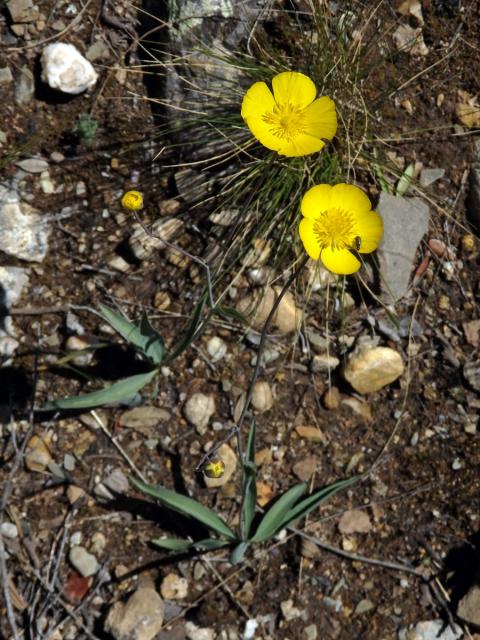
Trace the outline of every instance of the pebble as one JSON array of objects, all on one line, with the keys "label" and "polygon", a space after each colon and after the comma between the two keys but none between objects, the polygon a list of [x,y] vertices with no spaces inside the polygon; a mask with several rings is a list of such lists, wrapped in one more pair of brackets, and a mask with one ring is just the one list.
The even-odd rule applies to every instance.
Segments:
[{"label": "pebble", "polygon": [[0,85],[8,84],[9,83],[13,81],[13,76],[9,67],[8,66],[6,67],[0,68]]},{"label": "pebble", "polygon": [[2,522],[0,526],[0,534],[5,537],[10,539],[14,539],[18,537],[18,532],[17,527],[14,523],[6,522]]},{"label": "pebble", "polygon": [[318,636],[318,631],[317,626],[316,624],[312,624],[304,628],[303,633],[304,640],[317,640]]},{"label": "pebble", "polygon": [[154,304],[155,308],[161,311],[165,311],[165,310],[169,309],[172,303],[171,298],[167,292],[163,291],[158,291],[154,297]]},{"label": "pebble", "polygon": [[104,552],[107,544],[107,540],[105,536],[102,532],[98,531],[93,534],[91,540],[91,552],[97,556],[101,556]]},{"label": "pebble", "polygon": [[332,388],[326,390],[322,397],[322,402],[324,406],[327,410],[335,410],[339,408],[341,403],[341,397],[340,392],[338,388],[334,386],[330,387]]},{"label": "pebble", "polygon": [[293,467],[293,473],[303,482],[307,482],[313,475],[317,469],[318,465],[318,460],[316,456],[311,455],[296,463]]},{"label": "pebble", "polygon": [[369,404],[366,402],[353,397],[345,397],[347,398],[342,398],[341,403],[342,405],[347,406],[356,414],[364,418],[366,422],[370,422],[373,419],[372,410]]},{"label": "pebble", "polygon": [[367,533],[373,528],[368,514],[364,510],[354,509],[343,512],[338,524],[338,528],[341,533],[345,535],[349,535],[355,533]]},{"label": "pebble", "polygon": [[310,368],[313,373],[324,372],[330,371],[335,369],[340,365],[340,361],[337,357],[327,354],[317,354],[319,355],[314,355],[310,363]]},{"label": "pebble", "polygon": [[6,4],[12,21],[14,23],[29,23],[38,19],[39,10],[38,7],[33,4],[32,0],[9,0]]},{"label": "pebble", "polygon": [[65,454],[64,457],[63,465],[65,470],[69,472],[73,472],[75,468],[76,461],[74,457],[70,454]]},{"label": "pebble", "polygon": [[457,458],[455,458],[452,463],[452,470],[457,471],[461,469],[462,467],[462,465],[459,459]]},{"label": "pebble", "polygon": [[43,472],[52,460],[52,457],[49,448],[51,440],[48,436],[42,437],[35,435],[31,437],[26,446],[25,455],[25,465],[29,471]]},{"label": "pebble", "polygon": [[273,397],[272,390],[269,383],[265,381],[257,381],[254,385],[252,392],[252,396],[251,401],[253,408],[260,412],[267,411],[272,408],[274,402]]},{"label": "pebble", "polygon": [[79,94],[94,86],[97,80],[98,76],[92,65],[78,50],[74,45],[58,42],[46,46],[43,50],[41,56],[42,80],[48,84],[51,88],[56,89],[68,94],[74,95]]},{"label": "pebble", "polygon": [[224,358],[227,353],[227,346],[225,342],[221,338],[214,336],[208,341],[207,346],[207,351],[210,357],[213,362],[217,362]]},{"label": "pebble", "polygon": [[301,425],[295,427],[295,431],[296,431],[300,438],[308,440],[308,441],[324,443],[326,442],[326,438],[323,432],[319,428],[312,426],[305,426]]},{"label": "pebble", "polygon": [[40,175],[40,179],[39,181],[40,187],[43,193],[47,195],[54,193],[55,189],[55,186],[51,179],[50,175],[48,171],[43,171]]},{"label": "pebble", "polygon": [[133,232],[129,240],[130,247],[136,258],[141,261],[150,257],[154,251],[160,250],[166,247],[164,240],[170,243],[182,231],[184,224],[181,219],[173,218],[161,218],[154,221],[151,227],[152,236],[146,235],[142,226],[136,223],[132,225]]},{"label": "pebble", "polygon": [[396,302],[407,294],[412,270],[415,260],[418,246],[424,235],[428,232],[429,214],[428,206],[418,198],[399,198],[385,192],[381,192],[377,210],[382,217],[384,226],[384,233],[378,252],[380,268],[380,278],[382,290],[382,299],[388,303]]},{"label": "pebble", "polygon": [[85,496],[86,496],[86,492],[81,488],[74,485],[69,485],[66,492],[69,503],[73,505],[76,501]]},{"label": "pebble", "polygon": [[306,558],[311,559],[317,558],[322,554],[317,544],[310,540],[302,538],[301,547],[301,555]]},{"label": "pebble", "polygon": [[0,281],[2,289],[2,305],[9,308],[15,304],[19,300],[23,290],[29,281],[29,272],[25,269],[19,267],[7,266],[0,266]]},{"label": "pebble", "polygon": [[473,390],[480,391],[480,361],[476,361],[466,363],[463,368],[463,374],[466,380]]},{"label": "pebble", "polygon": [[117,467],[106,477],[103,481],[104,486],[115,494],[123,494],[127,492],[129,488],[129,483],[128,479],[124,473],[121,469]]},{"label": "pebble", "polygon": [[[236,306],[237,311],[249,319],[253,328],[260,330],[262,329],[279,293],[282,289],[278,287],[264,287],[246,296],[239,301]],[[276,328],[282,333],[288,333],[296,330],[300,327],[303,316],[302,310],[296,306],[294,296],[288,291],[282,298],[272,320],[271,326]]]},{"label": "pebble", "polygon": [[152,584],[145,580],[130,597],[125,604],[117,601],[110,609],[105,622],[105,630],[111,634],[115,640],[153,640],[160,631],[163,623],[165,609],[163,601]]},{"label": "pebble", "polygon": [[227,484],[232,477],[236,470],[237,464],[237,457],[234,451],[228,444],[225,443],[220,446],[215,455],[215,458],[221,460],[224,465],[223,474],[218,478],[212,478],[203,473],[203,475],[206,487],[210,489],[221,487]]},{"label": "pebble", "polygon": [[355,615],[360,615],[369,611],[370,611],[375,608],[374,604],[371,600],[367,599],[361,599],[356,606],[354,611]]},{"label": "pebble", "polygon": [[438,180],[444,177],[445,173],[445,169],[441,168],[423,168],[420,175],[420,185],[423,187],[427,187],[431,185]]},{"label": "pebble", "polygon": [[185,404],[183,410],[185,417],[195,428],[197,432],[201,435],[205,434],[207,430],[207,426],[211,418],[215,414],[216,408],[213,396],[200,393],[196,393],[189,397],[189,398]]},{"label": "pebble", "polygon": [[404,366],[401,356],[397,351],[388,347],[372,347],[360,345],[348,356],[346,364],[343,370],[343,376],[358,393],[364,394],[376,391],[391,383],[397,379],[403,374]]},{"label": "pebble", "polygon": [[173,600],[178,600],[186,598],[188,594],[188,582],[186,579],[179,576],[175,573],[169,573],[162,581],[160,589],[161,595],[164,599]]},{"label": "pebble", "polygon": [[164,423],[170,419],[171,415],[167,410],[149,405],[145,405],[125,411],[121,416],[119,422],[120,426],[130,428],[148,436],[152,434],[152,429],[159,428],[161,423]]},{"label": "pebble", "polygon": [[41,173],[48,171],[48,162],[42,159],[38,158],[30,158],[22,160],[16,162],[15,165],[19,168],[28,173],[36,174]]},{"label": "pebble", "polygon": [[283,616],[286,621],[290,621],[295,619],[301,617],[303,612],[299,608],[294,606],[292,599],[289,599],[281,602],[280,606]]},{"label": "pebble", "polygon": [[423,621],[400,630],[398,634],[398,640],[460,640],[463,636],[463,631],[457,624],[453,625],[453,628],[442,620],[432,620],[428,621]]},{"label": "pebble", "polygon": [[458,603],[457,610],[457,616],[465,622],[476,627],[480,627],[480,585],[474,584]]},{"label": "pebble", "polygon": [[215,640],[215,633],[214,629],[207,627],[200,627],[189,620],[185,625],[185,632],[187,640]]},{"label": "pebble", "polygon": [[84,577],[89,577],[97,573],[99,566],[98,562],[95,556],[87,551],[84,547],[76,545],[71,548],[69,554],[69,560],[73,567]]}]

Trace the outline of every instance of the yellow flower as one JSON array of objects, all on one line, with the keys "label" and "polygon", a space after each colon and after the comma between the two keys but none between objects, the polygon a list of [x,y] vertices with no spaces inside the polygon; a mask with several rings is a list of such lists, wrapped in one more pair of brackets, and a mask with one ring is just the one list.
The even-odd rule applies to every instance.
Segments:
[{"label": "yellow flower", "polygon": [[121,203],[124,208],[131,211],[136,211],[140,210],[143,206],[143,196],[141,192],[133,190],[125,192],[121,199]]},{"label": "yellow flower", "polygon": [[218,459],[219,460],[213,460],[208,462],[204,464],[203,470],[205,474],[208,478],[220,478],[223,476],[225,469],[225,465],[222,460]]},{"label": "yellow flower", "polygon": [[297,72],[284,72],[275,76],[272,80],[273,95],[265,82],[257,82],[252,85],[243,98],[241,114],[253,135],[266,147],[282,155],[291,157],[308,155],[320,151],[325,145],[325,141],[333,138],[337,129],[337,121],[334,101],[327,97],[316,99],[317,91],[314,82],[304,74]]},{"label": "yellow flower", "polygon": [[371,209],[370,200],[362,190],[354,185],[344,184],[331,185],[321,184],[308,190],[301,201],[301,211],[304,216],[299,225],[299,234],[308,255],[315,260],[321,259],[325,267],[332,272],[339,274],[352,274],[360,268],[361,262],[357,257],[358,253],[370,253],[378,247],[383,233],[383,223],[379,214]]}]

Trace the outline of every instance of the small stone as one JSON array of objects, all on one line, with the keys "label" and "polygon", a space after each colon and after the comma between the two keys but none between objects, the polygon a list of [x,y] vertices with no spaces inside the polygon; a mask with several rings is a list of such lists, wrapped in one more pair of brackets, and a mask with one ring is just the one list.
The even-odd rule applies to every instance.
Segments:
[{"label": "small stone", "polygon": [[349,356],[343,371],[344,377],[357,392],[362,394],[376,391],[391,383],[397,379],[403,374],[404,366],[401,356],[397,351],[388,347],[373,347],[365,345],[359,345]]},{"label": "small stone", "polygon": [[318,463],[317,457],[312,455],[313,456],[308,456],[302,460],[296,463],[293,467],[293,473],[303,482],[308,482],[313,475],[317,469]]},{"label": "small stone", "polygon": [[211,417],[215,414],[216,408],[213,396],[200,393],[194,393],[187,401],[183,409],[184,414],[186,418],[196,429],[200,435],[206,433],[207,427]]},{"label": "small stone", "polygon": [[97,573],[99,566],[98,562],[95,556],[87,551],[83,546],[74,546],[70,549],[69,556],[69,560],[73,567],[84,577],[89,577]]},{"label": "small stone", "polygon": [[145,405],[128,410],[121,415],[119,422],[120,426],[130,428],[143,434],[148,436],[152,435],[152,430],[159,430],[161,425],[171,419],[171,415],[166,409]]},{"label": "small stone", "polygon": [[17,105],[22,106],[29,104],[33,98],[35,90],[35,83],[33,73],[28,67],[24,65],[21,68],[19,76],[15,86],[15,101]]},{"label": "small stone", "polygon": [[336,410],[340,407],[341,401],[341,397],[340,392],[338,388],[333,386],[325,392],[322,397],[322,402],[324,406],[327,410]]},{"label": "small stone", "polygon": [[457,471],[461,469],[462,467],[462,465],[459,459],[457,458],[455,458],[452,463],[452,470]]},{"label": "small stone", "polygon": [[189,620],[185,625],[185,632],[187,640],[215,640],[215,633],[214,629],[206,627],[199,627]]},{"label": "small stone", "polygon": [[76,461],[74,457],[70,454],[65,454],[64,459],[63,465],[65,470],[69,472],[73,472],[75,468]]},{"label": "small stone", "polygon": [[304,426],[300,425],[300,426],[295,427],[295,432],[296,431],[300,438],[305,439],[309,441],[315,442],[319,442],[325,444],[326,440],[325,436],[322,431],[318,428],[313,426]]},{"label": "small stone", "polygon": [[420,175],[420,183],[422,187],[427,187],[443,177],[445,174],[445,169],[437,168],[423,168]]},{"label": "small stone", "polygon": [[151,225],[151,235],[146,234],[142,226],[137,223],[132,225],[133,232],[129,240],[130,247],[136,258],[141,261],[150,257],[154,251],[166,249],[166,242],[172,242],[176,236],[180,234],[183,228],[184,224],[182,220],[175,218],[160,218]]},{"label": "small stone", "polygon": [[207,344],[207,351],[211,358],[213,362],[217,362],[224,358],[227,353],[227,346],[225,342],[220,338],[215,336],[210,339]]},{"label": "small stone", "polygon": [[319,355],[314,355],[310,363],[310,368],[313,373],[324,372],[330,371],[335,369],[340,365],[340,360],[334,356],[327,354],[317,354]]},{"label": "small stone", "polygon": [[255,466],[259,467],[265,464],[271,464],[272,460],[272,452],[270,448],[265,448],[260,450],[255,453]]},{"label": "small stone", "polygon": [[237,458],[235,453],[231,447],[225,443],[220,446],[216,453],[216,457],[225,465],[221,476],[217,478],[213,477],[209,477],[204,473],[204,478],[205,484],[209,489],[221,487],[227,484],[235,472],[237,464]]},{"label": "small stone", "polygon": [[10,539],[14,539],[18,537],[18,532],[17,527],[14,523],[6,522],[2,522],[0,526],[0,534],[5,537]]},{"label": "small stone", "polygon": [[304,628],[303,633],[304,640],[317,640],[318,636],[317,624],[312,624]]},{"label": "small stone", "polygon": [[164,311],[170,308],[171,304],[171,299],[168,293],[160,291],[155,294],[154,300],[154,304],[155,308],[161,311]]},{"label": "small stone", "polygon": [[181,207],[181,202],[175,199],[167,199],[169,200],[164,200],[160,202],[159,207],[159,212],[161,216],[173,216],[177,214]]},{"label": "small stone", "polygon": [[164,599],[173,600],[177,600],[186,598],[188,594],[188,582],[186,579],[179,576],[175,573],[169,573],[162,581],[160,589],[161,595]]},{"label": "small stone", "polygon": [[58,42],[46,46],[42,52],[41,58],[42,74],[42,80],[48,84],[51,88],[59,90],[65,93],[74,95],[79,94],[92,87],[96,83],[98,76],[90,62],[85,58],[82,55],[74,45]]},{"label": "small stone", "polygon": [[110,50],[104,41],[100,39],[93,43],[87,50],[85,55],[86,59],[92,62],[99,60],[104,60],[109,58],[110,54]]},{"label": "small stone", "polygon": [[[77,336],[69,336],[65,344],[66,352],[74,352],[78,350],[79,354],[73,357],[72,361],[76,366],[83,367],[88,366],[92,362],[94,355],[93,351],[89,350],[91,346],[89,342],[84,338]],[[50,344],[49,346],[54,346]]]},{"label": "small stone", "polygon": [[39,13],[38,7],[33,4],[32,0],[9,0],[6,4],[10,14],[13,23],[27,23],[35,21],[38,17]]},{"label": "small stone", "polygon": [[471,320],[473,321],[463,322],[462,327],[467,341],[470,345],[474,346],[478,346],[480,337],[480,320]]},{"label": "small stone", "polygon": [[109,490],[118,495],[124,494],[128,491],[129,487],[129,483],[128,479],[124,473],[121,469],[117,467],[107,476],[103,482],[104,486]]},{"label": "small stone", "polygon": [[6,67],[0,68],[0,86],[3,85],[7,84],[13,81],[13,76],[9,67],[8,66]]},{"label": "small stone", "polygon": [[398,50],[403,52],[407,52],[414,56],[424,56],[428,55],[429,51],[424,41],[421,27],[415,28],[412,27],[408,24],[401,24],[393,34],[393,39]]},{"label": "small stone", "polygon": [[445,624],[444,620],[432,620],[428,621],[424,621],[400,630],[398,636],[399,640],[460,640],[463,636],[463,631],[458,625],[454,624],[453,627],[449,624]]},{"label": "small stone", "polygon": [[306,558],[313,559],[321,555],[320,549],[317,544],[310,540],[302,538],[301,549],[301,555]]},{"label": "small stone", "polygon": [[356,414],[364,418],[366,422],[370,422],[373,418],[371,409],[370,405],[366,402],[353,397],[342,398],[341,404],[348,407]]},{"label": "small stone", "polygon": [[113,635],[115,640],[153,640],[157,635],[162,627],[165,609],[163,601],[152,584],[145,584],[139,586],[125,604],[118,602],[113,605],[109,611],[105,624],[105,630]]},{"label": "small stone", "polygon": [[473,390],[480,392],[480,361],[473,361],[465,364],[463,368],[463,374],[466,380]]},{"label": "small stone", "polygon": [[355,533],[367,533],[373,528],[368,514],[364,510],[354,509],[353,510],[349,510],[343,513],[338,524],[339,531],[343,534],[347,535]]},{"label": "small stone", "polygon": [[257,381],[254,385],[252,392],[252,397],[251,401],[253,408],[260,412],[267,411],[272,408],[273,404],[273,396],[271,388],[269,383],[265,381]]},{"label": "small stone", "polygon": [[57,151],[53,151],[50,155],[50,157],[51,161],[58,164],[64,161],[65,157],[62,153]]},{"label": "small stone", "polygon": [[302,611],[297,607],[293,606],[293,599],[288,599],[288,600],[281,602],[280,606],[283,616],[286,621],[290,621],[302,616]]},{"label": "small stone", "polygon": [[42,437],[35,435],[32,436],[27,444],[25,452],[25,465],[30,471],[41,472],[45,471],[45,470],[52,460],[52,457],[49,448],[51,440],[49,437],[42,438]]},{"label": "small stone", "polygon": [[256,481],[257,499],[257,504],[261,507],[263,507],[271,501],[274,496],[273,490],[271,486],[261,481]]},{"label": "small stone", "polygon": [[34,174],[41,173],[48,170],[48,162],[42,159],[38,158],[29,158],[22,160],[18,161],[15,163],[17,167],[28,173]]},{"label": "small stone", "polygon": [[375,608],[375,606],[373,602],[368,599],[361,599],[356,606],[354,611],[355,615],[360,615],[370,611]]},{"label": "small stone", "polygon": [[468,624],[476,627],[480,627],[480,585],[474,584],[460,601],[457,608],[457,616],[462,620]]},{"label": "small stone", "polygon": [[101,556],[105,550],[107,544],[107,540],[105,536],[102,532],[95,532],[92,537],[91,542],[91,551],[96,555]]},{"label": "small stone", "polygon": [[[239,312],[250,320],[252,326],[258,330],[262,329],[281,290],[279,287],[265,287],[260,290],[256,290],[253,294],[248,295],[240,300],[236,307]],[[282,333],[288,333],[297,330],[301,324],[303,315],[302,310],[296,306],[294,297],[289,291],[282,297],[277,310],[272,319],[272,326],[277,328]]]},{"label": "small stone", "polygon": [[69,485],[66,492],[69,503],[73,505],[78,500],[82,498],[87,495],[85,491],[81,488],[74,485]]}]

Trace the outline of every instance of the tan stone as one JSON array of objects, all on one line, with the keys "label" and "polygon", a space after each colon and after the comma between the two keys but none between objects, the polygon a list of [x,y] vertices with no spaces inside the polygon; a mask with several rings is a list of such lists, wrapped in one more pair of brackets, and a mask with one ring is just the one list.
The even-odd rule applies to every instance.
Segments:
[{"label": "tan stone", "polygon": [[231,447],[225,443],[218,450],[215,457],[223,462],[224,466],[223,474],[219,478],[209,477],[204,473],[204,478],[205,484],[209,489],[221,487],[229,482],[235,472],[237,464],[237,456]]},{"label": "tan stone", "polygon": [[304,426],[300,425],[300,426],[295,427],[295,432],[296,431],[300,438],[308,440],[314,442],[318,442],[325,443],[326,439],[324,434],[319,428],[312,426]]},{"label": "tan stone", "polygon": [[117,640],[153,640],[159,632],[162,626],[164,614],[164,603],[152,585],[140,586],[128,600],[125,604],[118,602],[113,605],[108,614],[105,624],[105,629]]},{"label": "tan stone", "polygon": [[349,357],[343,371],[344,377],[357,392],[362,393],[369,393],[380,389],[394,381],[401,376],[404,370],[404,365],[401,356],[396,350],[386,347],[366,347],[355,350]]}]

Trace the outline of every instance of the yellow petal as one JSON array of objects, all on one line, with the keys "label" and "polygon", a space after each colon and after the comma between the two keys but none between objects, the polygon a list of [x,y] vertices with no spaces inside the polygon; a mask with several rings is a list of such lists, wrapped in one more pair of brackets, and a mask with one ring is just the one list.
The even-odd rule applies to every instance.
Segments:
[{"label": "yellow petal", "polygon": [[289,157],[296,157],[305,156],[320,151],[325,145],[323,141],[318,138],[305,134],[298,134],[290,141],[283,140],[281,146],[278,150],[279,155],[283,155]]},{"label": "yellow petal", "polygon": [[331,140],[335,136],[337,129],[337,120],[335,104],[330,98],[325,96],[316,100],[305,109],[304,115],[306,126],[306,133],[319,138],[324,138]]},{"label": "yellow petal", "polygon": [[305,249],[308,255],[314,260],[318,260],[320,256],[320,247],[317,242],[315,237],[314,230],[314,226],[313,221],[305,218],[303,218],[299,225],[299,234]]},{"label": "yellow petal", "polygon": [[246,119],[246,123],[254,137],[263,144],[267,148],[278,152],[281,146],[282,146],[283,142],[280,138],[276,136],[271,132],[272,126],[271,124],[267,123],[260,117],[255,117],[251,116]]},{"label": "yellow petal", "polygon": [[272,86],[276,104],[283,104],[287,103],[293,106],[304,108],[315,100],[317,91],[315,85],[312,80],[302,73],[296,72],[284,72],[279,74],[272,79]]},{"label": "yellow petal", "polygon": [[251,117],[260,117],[266,113],[271,112],[275,106],[275,102],[272,94],[265,82],[255,82],[248,90],[244,96],[242,103],[241,112],[242,117],[247,121]]},{"label": "yellow petal", "polygon": [[369,253],[375,250],[379,245],[381,241],[383,233],[383,222],[381,216],[375,211],[369,211],[371,212],[360,214],[359,216],[355,216],[358,230],[358,235],[361,240],[360,253]]},{"label": "yellow petal", "polygon": [[301,210],[302,214],[305,218],[312,219],[318,217],[319,213],[327,211],[330,206],[331,200],[332,186],[325,184],[321,184],[313,187],[305,193],[301,202]]},{"label": "yellow petal", "polygon": [[371,211],[371,203],[368,197],[360,188],[353,185],[340,183],[334,186],[332,190],[331,202],[331,206],[340,209],[348,211],[352,213],[359,213]]},{"label": "yellow petal", "polygon": [[329,246],[322,250],[320,257],[325,267],[332,272],[338,274],[346,275],[354,273],[360,268],[361,264],[360,262],[349,250],[345,249],[332,250]]}]

